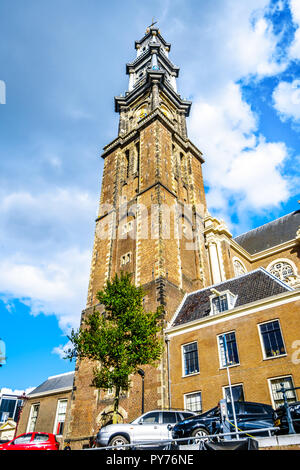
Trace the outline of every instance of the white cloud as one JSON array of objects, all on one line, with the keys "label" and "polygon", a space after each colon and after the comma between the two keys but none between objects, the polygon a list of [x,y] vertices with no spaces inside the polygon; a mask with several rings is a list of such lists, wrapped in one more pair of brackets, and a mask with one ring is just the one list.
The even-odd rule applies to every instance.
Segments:
[{"label": "white cloud", "polygon": [[289,195],[288,182],[282,171],[282,166],[288,157],[288,151],[283,142],[268,142],[261,136],[257,135],[258,120],[247,103],[243,101],[240,86],[231,82],[217,94],[208,101],[203,98],[194,103],[190,121],[190,136],[204,153],[205,162],[204,169],[205,179],[210,188],[207,197],[209,209],[224,215],[230,216],[234,213],[238,215],[245,211],[261,211],[268,207],[275,207],[287,199]]},{"label": "white cloud", "polygon": [[[186,89],[193,89],[198,91],[192,98],[193,104],[188,124],[190,137],[204,153],[205,163],[203,169],[205,181],[209,189],[207,195],[208,208],[221,218],[226,218],[226,222],[233,227],[240,222],[245,230],[251,228],[251,215],[277,208],[288,199],[293,188],[290,179],[285,173],[285,164],[290,154],[284,142],[273,142],[260,133],[260,116],[256,115],[242,96],[240,83],[257,82],[265,77],[274,76],[284,71],[289,64],[290,59],[288,55],[282,55],[281,42],[285,29],[275,32],[270,15],[283,9],[285,5],[282,1],[272,5],[268,0],[255,0],[251,2],[230,1],[218,3],[218,15],[211,16],[204,16],[202,24],[204,28],[203,41],[198,41],[199,46],[193,50],[193,59],[191,64],[187,63],[188,73],[183,75],[183,83]],[[200,34],[198,29],[195,36]],[[237,222],[231,223],[232,218]]]},{"label": "white cloud", "polygon": [[289,53],[291,58],[294,59],[300,59],[300,4],[299,0],[289,0],[290,10],[291,10],[292,18],[294,24],[297,29],[296,29],[293,41],[290,47]]},{"label": "white cloud", "polygon": [[250,2],[245,2],[233,0],[215,2],[213,6],[209,4],[204,10],[202,20],[198,28],[191,29],[187,28],[177,39],[180,44],[180,37],[185,44],[187,37],[191,38],[190,43],[191,54],[186,57],[186,62],[182,64],[183,74],[181,81],[187,93],[191,93],[191,90],[199,90],[207,96],[212,95],[218,90],[222,93],[223,86],[227,86],[228,82],[236,82],[241,79],[251,78],[260,79],[267,76],[272,76],[285,70],[288,64],[288,60],[282,57],[278,45],[282,38],[281,33],[275,33],[272,22],[266,15],[269,11],[269,0],[254,0]]},{"label": "white cloud", "polygon": [[13,259],[5,259],[0,262],[0,281],[2,296],[9,302],[16,298],[28,306],[29,306],[33,315],[37,315],[41,313],[48,315],[56,315],[61,329],[66,333],[73,327],[77,329],[82,309],[85,307],[87,292],[91,254],[90,251],[80,252],[77,248],[73,248],[64,252],[56,254],[54,259],[48,260],[48,264],[44,262],[39,265],[27,264],[21,263]]},{"label": "white cloud", "polygon": [[2,228],[0,232],[0,242],[3,248],[0,259],[0,281],[2,297],[9,309],[15,297],[30,307],[32,315],[43,313],[47,315],[53,314],[57,316],[61,328],[64,332],[68,332],[70,327],[77,327],[82,310],[85,306],[88,284],[91,255],[95,201],[91,201],[90,195],[71,189],[58,190],[35,195],[28,192],[5,194],[0,201],[0,216],[2,220]]},{"label": "white cloud", "polygon": [[61,344],[58,346],[53,348],[52,352],[53,354],[57,354],[61,359],[65,358],[66,355],[68,350],[73,348],[73,346],[71,342],[69,340],[65,345],[61,345]]},{"label": "white cloud", "polygon": [[295,121],[300,121],[300,80],[295,80],[291,82],[284,81],[280,82],[273,92],[274,107],[279,112],[280,118],[284,121],[291,119]]},{"label": "white cloud", "polygon": [[4,387],[0,389],[0,396],[3,395],[16,395],[21,396],[25,393],[26,396],[28,394],[37,387],[29,387],[25,389],[13,389]]},{"label": "white cloud", "polygon": [[280,171],[285,159],[289,156],[284,143],[267,143],[262,139],[249,150],[242,150],[233,162],[226,178],[225,187],[239,194],[244,193],[246,202],[253,208],[261,209],[267,207],[275,207],[288,198],[289,194],[288,181]]}]

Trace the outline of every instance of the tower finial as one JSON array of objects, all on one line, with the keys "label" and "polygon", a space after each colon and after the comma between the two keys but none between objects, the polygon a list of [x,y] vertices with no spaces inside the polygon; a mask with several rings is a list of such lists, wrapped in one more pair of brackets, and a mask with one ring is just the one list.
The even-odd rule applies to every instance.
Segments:
[{"label": "tower finial", "polygon": [[146,32],[149,32],[152,26],[153,27],[156,23],[157,25],[157,21],[154,21],[154,16],[152,19],[152,24],[147,27]]}]

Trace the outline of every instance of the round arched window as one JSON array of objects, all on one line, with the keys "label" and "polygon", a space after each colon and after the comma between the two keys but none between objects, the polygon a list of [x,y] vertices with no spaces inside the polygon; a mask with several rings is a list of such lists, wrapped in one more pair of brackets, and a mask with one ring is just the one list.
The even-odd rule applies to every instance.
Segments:
[{"label": "round arched window", "polygon": [[272,274],[281,280],[284,281],[288,280],[288,276],[292,276],[295,274],[294,269],[290,263],[283,261],[277,261],[270,266],[269,271]]},{"label": "round arched window", "polygon": [[237,259],[234,259],[233,263],[235,276],[236,277],[246,274],[246,269],[242,263]]}]

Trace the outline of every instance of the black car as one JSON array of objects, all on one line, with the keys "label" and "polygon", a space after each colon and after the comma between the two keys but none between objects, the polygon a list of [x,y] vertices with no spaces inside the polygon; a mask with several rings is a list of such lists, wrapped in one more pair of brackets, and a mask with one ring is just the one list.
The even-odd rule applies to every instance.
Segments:
[{"label": "black car", "polygon": [[[173,439],[177,439],[187,437],[201,437],[214,434],[222,433],[223,431],[221,423],[220,408],[217,406],[202,414],[197,415],[179,422],[173,427],[172,434]],[[257,430],[267,428],[274,427],[275,413],[271,405],[252,402],[235,402],[235,409],[238,429],[242,431]],[[230,432],[236,431],[233,424],[234,419],[233,416],[231,403],[228,403],[228,418],[231,423],[230,426]],[[262,432],[253,433],[253,437],[258,436],[268,435],[268,432]]]},{"label": "black car", "polygon": [[[275,412],[275,425],[279,427],[280,429],[277,434],[288,434],[289,430],[285,407],[282,404]],[[294,429],[296,433],[300,433],[300,402],[295,402],[290,404],[289,403],[289,407]]]}]

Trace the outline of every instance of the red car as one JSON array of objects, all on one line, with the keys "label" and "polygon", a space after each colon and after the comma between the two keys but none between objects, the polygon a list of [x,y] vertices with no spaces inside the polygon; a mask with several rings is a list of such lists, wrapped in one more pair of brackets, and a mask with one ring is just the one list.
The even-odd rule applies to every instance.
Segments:
[{"label": "red car", "polygon": [[0,450],[59,450],[59,445],[54,434],[38,432],[34,432],[32,433],[25,433],[20,435],[14,439],[10,441],[0,445]]}]

